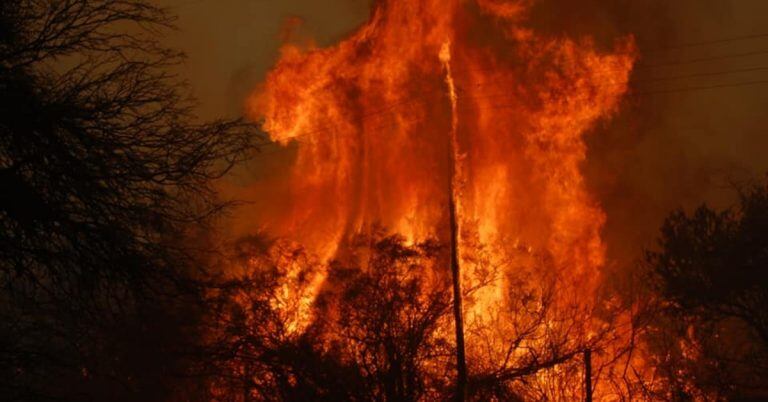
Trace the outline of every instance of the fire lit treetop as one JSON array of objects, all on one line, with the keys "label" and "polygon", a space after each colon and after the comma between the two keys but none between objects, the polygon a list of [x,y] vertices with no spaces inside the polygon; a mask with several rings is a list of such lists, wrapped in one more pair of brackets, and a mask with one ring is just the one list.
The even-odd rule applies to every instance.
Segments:
[{"label": "fire lit treetop", "polygon": [[[296,241],[325,261],[340,257],[354,237],[380,226],[404,237],[409,245],[431,239],[448,240],[449,200],[454,199],[459,230],[458,245],[466,288],[474,288],[487,271],[478,262],[481,247],[484,261],[497,268],[497,275],[467,301],[466,312],[469,325],[490,314],[508,310],[512,283],[523,278],[542,295],[550,278],[560,283],[554,303],[561,311],[576,306],[584,309],[580,333],[586,340],[590,319],[586,312],[594,299],[605,250],[600,233],[605,219],[603,211],[587,190],[580,167],[586,158],[585,134],[599,119],[611,116],[627,88],[635,53],[631,38],[619,38],[612,53],[599,52],[589,38],[547,38],[526,26],[525,19],[531,1],[383,0],[375,3],[369,22],[333,47],[319,48],[289,43],[283,46],[280,59],[248,103],[249,112],[278,144],[297,143],[287,197],[280,197],[279,213],[263,217],[262,225],[274,235]],[[309,294],[320,294],[327,273],[316,271]],[[491,353],[503,353],[501,346]]]}]

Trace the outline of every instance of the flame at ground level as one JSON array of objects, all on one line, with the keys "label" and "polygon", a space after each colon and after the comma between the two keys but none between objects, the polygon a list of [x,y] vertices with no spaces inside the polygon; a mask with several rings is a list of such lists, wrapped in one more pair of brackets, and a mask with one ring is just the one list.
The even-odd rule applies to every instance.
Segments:
[{"label": "flame at ground level", "polygon": [[[586,340],[597,332],[590,317],[605,252],[600,233],[606,217],[588,192],[580,168],[587,155],[583,136],[599,119],[611,116],[626,90],[635,55],[630,38],[619,39],[613,53],[599,53],[588,39],[546,38],[525,27],[524,18],[528,1],[388,0],[376,2],[369,22],[339,44],[323,49],[284,45],[279,62],[247,104],[252,118],[260,120],[273,140],[282,144],[298,143],[287,199],[275,199],[281,212],[253,223],[274,235],[300,243],[324,262],[344,255],[354,237],[382,227],[403,236],[411,245],[429,239],[448,240],[449,197],[456,199],[463,281],[467,288],[480,288],[467,297],[466,318],[469,327],[468,350],[478,363],[508,359],[507,327],[527,324],[509,315],[517,309],[534,310],[542,306],[516,304],[522,288],[552,302],[542,330]],[[312,271],[309,289],[301,292],[302,307],[293,328],[298,331],[312,321],[312,301],[325,285],[326,270]],[[575,314],[580,318],[563,330],[565,314]],[[484,342],[472,342],[482,334]]]}]

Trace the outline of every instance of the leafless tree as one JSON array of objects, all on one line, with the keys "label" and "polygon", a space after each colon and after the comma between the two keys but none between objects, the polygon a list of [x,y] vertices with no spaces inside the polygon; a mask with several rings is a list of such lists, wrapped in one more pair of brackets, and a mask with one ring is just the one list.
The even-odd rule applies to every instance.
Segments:
[{"label": "leafless tree", "polygon": [[[172,27],[173,18],[165,11],[143,0],[10,0],[0,3],[0,289],[1,393],[9,399],[34,399],[54,396],[73,399],[111,395],[132,395],[139,388],[144,367],[110,345],[122,331],[147,332],[150,319],[137,319],[129,325],[126,317],[146,314],[168,318],[158,307],[161,299],[181,309],[183,297],[194,297],[194,286],[187,280],[196,265],[194,246],[183,240],[193,226],[204,224],[225,205],[217,200],[210,184],[247,155],[257,136],[251,126],[238,121],[197,122],[183,84],[170,72],[184,57],[160,45],[160,33]],[[171,299],[170,293],[187,295]]]}]

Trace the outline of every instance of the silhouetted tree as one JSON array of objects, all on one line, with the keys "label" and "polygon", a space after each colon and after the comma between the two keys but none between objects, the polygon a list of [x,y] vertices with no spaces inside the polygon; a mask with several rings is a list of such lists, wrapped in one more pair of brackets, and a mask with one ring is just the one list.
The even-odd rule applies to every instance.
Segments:
[{"label": "silhouetted tree", "polygon": [[648,258],[657,276],[660,292],[673,303],[676,310],[711,320],[731,317],[740,319],[751,328],[764,345],[768,347],[768,187],[754,187],[741,194],[741,201],[738,208],[721,211],[716,211],[704,206],[697,209],[690,217],[681,211],[674,212],[663,224],[659,252],[650,252]]},{"label": "silhouetted tree", "polygon": [[180,343],[179,325],[197,297],[190,276],[196,264],[193,244],[184,241],[192,226],[203,224],[223,207],[210,187],[210,181],[223,175],[235,163],[244,158],[255,136],[249,126],[238,121],[195,122],[192,105],[170,70],[182,60],[182,54],[161,47],[158,34],[171,27],[172,19],[165,11],[143,0],[8,0],[0,3],[0,392],[4,399],[159,399],[167,389],[162,383],[173,370],[171,345]]},{"label": "silhouetted tree", "polygon": [[666,373],[680,400],[700,394],[718,398],[734,399],[740,396],[768,395],[765,379],[768,372],[768,259],[768,186],[752,186],[741,191],[738,207],[720,211],[701,205],[691,216],[680,210],[671,214],[662,227],[658,251],[649,252],[646,257],[653,276],[653,282],[665,308],[656,334],[651,339],[660,356],[657,363]]}]

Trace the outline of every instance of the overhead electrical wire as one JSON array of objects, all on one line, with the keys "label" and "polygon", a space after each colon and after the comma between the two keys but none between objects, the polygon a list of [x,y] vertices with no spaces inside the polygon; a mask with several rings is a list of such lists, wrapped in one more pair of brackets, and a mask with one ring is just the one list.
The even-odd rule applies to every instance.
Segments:
[{"label": "overhead electrical wire", "polygon": [[[651,54],[677,50],[692,47],[699,47],[712,44],[726,43],[761,38],[768,38],[768,33],[759,33],[710,40],[698,42],[683,43],[655,49],[643,49],[641,54]],[[768,50],[761,50],[752,52],[718,56],[715,59],[707,58],[688,60],[683,60],[674,62],[655,64],[642,65],[640,64],[633,66],[633,70],[673,66],[678,65],[709,61],[713,61],[730,58],[739,58],[765,54],[768,54]],[[455,69],[453,73],[458,73],[470,71],[485,71],[492,70],[492,68],[481,68],[477,69],[467,68],[462,69]],[[320,91],[332,85],[330,84],[325,84],[313,90]]]},{"label": "overhead electrical wire", "polygon": [[[757,85],[768,85],[768,79],[764,80],[758,80],[714,85],[686,87],[631,93],[627,94],[626,97],[633,97],[649,95],[681,93],[708,90],[727,88],[733,88]],[[391,121],[379,126],[367,128],[373,131],[379,131],[390,128],[396,128],[400,126],[404,123],[413,124],[425,121],[421,118],[416,118],[403,121]],[[306,143],[300,139],[317,132],[330,132],[336,130],[333,128],[326,128],[322,130],[317,130],[310,133],[298,135],[290,138],[290,142],[301,144]],[[495,110],[516,107],[520,106],[515,104],[498,104],[482,109],[491,110]],[[261,152],[260,155],[270,155],[285,152],[286,148],[281,145],[279,149],[271,152]],[[275,143],[270,145],[279,145]]]},{"label": "overhead electrical wire", "polygon": [[[653,90],[638,92],[630,92],[624,96],[633,97],[647,95],[681,93],[724,88],[732,88],[768,84],[768,80],[753,80],[740,82]],[[768,71],[768,66],[759,66],[718,71],[686,74],[637,80],[629,82],[632,84],[662,82],[745,73],[763,71]],[[717,61],[768,54],[768,50],[760,50],[747,52],[712,56],[656,64],[640,65],[635,66],[633,70]],[[428,99],[431,94],[438,93],[444,97],[444,89],[440,88],[428,91],[419,96],[390,104],[371,112],[359,116],[357,121],[363,121],[376,116],[386,114],[406,105]],[[734,42],[744,40],[762,38],[768,38],[768,34],[755,34],[736,37],[718,39],[670,46],[663,49],[648,51],[653,52],[703,46],[713,44]],[[308,131],[290,138],[291,142],[297,142],[302,143],[300,139],[319,133],[337,130],[333,127],[324,127]],[[468,97],[472,99],[496,97],[495,95]],[[469,87],[474,88],[489,84],[479,83]],[[612,83],[607,85],[621,85],[624,83]],[[393,123],[394,127],[398,125],[398,121]],[[262,156],[270,154],[262,152]],[[282,145],[280,151],[284,151]]]},{"label": "overhead electrical wire", "polygon": [[[679,93],[690,92],[712,89],[741,87],[755,85],[768,84],[768,80],[753,80],[742,82],[717,84],[713,85],[695,86],[634,92],[630,91],[624,96],[629,97],[636,97],[646,95]],[[707,73],[701,73],[686,75],[680,75],[672,77],[663,77],[655,79],[639,80],[634,83],[645,83],[664,82],[674,80],[723,75],[759,71],[768,71],[768,67],[754,67],[756,68],[740,69]],[[409,104],[418,102],[429,98],[422,95],[401,102],[397,102],[384,108],[363,115],[358,120],[363,121],[374,117],[392,112],[402,106]],[[327,126],[307,131],[297,136],[291,137],[291,141],[298,141],[298,139],[308,137],[315,134],[336,130],[336,128]],[[496,94],[461,97],[459,99],[469,99],[473,100],[482,99],[500,98],[501,99],[510,97],[508,93],[496,93]],[[445,96],[443,88],[442,90],[429,91],[429,93],[438,93],[442,96]],[[602,87],[608,86],[623,85],[619,83],[611,83],[602,85]]]},{"label": "overhead electrical wire", "polygon": [[668,51],[672,51],[687,48],[704,46],[724,43],[728,43],[764,38],[768,38],[768,33],[758,33],[754,34],[750,34],[709,40],[704,41],[675,44],[660,48],[646,50],[645,53],[658,53]]}]

